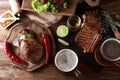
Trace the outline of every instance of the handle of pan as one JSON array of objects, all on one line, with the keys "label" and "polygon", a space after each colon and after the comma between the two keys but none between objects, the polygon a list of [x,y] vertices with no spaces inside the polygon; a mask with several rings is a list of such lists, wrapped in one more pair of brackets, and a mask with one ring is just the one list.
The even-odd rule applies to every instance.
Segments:
[{"label": "handle of pan", "polygon": [[84,0],[87,4],[91,6],[95,6],[99,5],[100,1],[101,0]]}]

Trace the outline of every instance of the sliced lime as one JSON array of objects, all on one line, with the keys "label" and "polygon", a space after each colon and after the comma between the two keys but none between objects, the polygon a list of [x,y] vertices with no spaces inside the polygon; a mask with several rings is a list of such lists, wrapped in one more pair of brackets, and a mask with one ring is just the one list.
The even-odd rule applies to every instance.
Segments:
[{"label": "sliced lime", "polygon": [[62,39],[58,38],[58,41],[62,44],[66,46],[69,46],[69,43]]},{"label": "sliced lime", "polygon": [[60,25],[60,27],[59,25],[56,32],[59,37],[66,37],[68,35],[69,31],[68,27],[64,25]]}]

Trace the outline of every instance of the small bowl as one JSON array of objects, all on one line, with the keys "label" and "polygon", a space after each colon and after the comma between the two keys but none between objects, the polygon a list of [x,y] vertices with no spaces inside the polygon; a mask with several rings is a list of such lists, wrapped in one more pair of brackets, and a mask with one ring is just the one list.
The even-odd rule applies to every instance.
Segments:
[{"label": "small bowl", "polygon": [[[6,29],[7,28],[17,20],[15,19],[11,19],[13,20],[6,20],[3,22],[0,21],[0,26],[2,29]],[[5,12],[0,16],[0,20],[2,18],[16,18],[10,10],[9,10]]]},{"label": "small bowl", "polygon": [[65,72],[70,72],[74,70],[78,64],[78,57],[74,51],[70,49],[63,49],[59,51],[56,55],[54,60],[55,64],[55,65],[60,71]]},{"label": "small bowl", "polygon": [[120,60],[120,48],[119,50],[120,46],[120,40],[119,40],[115,38],[110,38],[106,40],[102,43],[102,44],[100,48],[100,52],[102,57],[106,60],[111,61],[115,61]]}]

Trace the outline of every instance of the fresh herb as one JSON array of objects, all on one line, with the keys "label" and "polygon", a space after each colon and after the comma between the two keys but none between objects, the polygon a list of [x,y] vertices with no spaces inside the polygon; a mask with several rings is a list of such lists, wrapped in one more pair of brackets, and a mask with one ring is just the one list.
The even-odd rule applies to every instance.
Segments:
[{"label": "fresh herb", "polygon": [[34,35],[32,34],[24,34],[20,36],[20,40],[27,38],[34,38]]},{"label": "fresh herb", "polygon": [[107,20],[108,21],[113,24],[119,27],[120,29],[120,22],[119,22],[112,17],[109,13],[109,12],[106,11],[102,11],[102,14]]},{"label": "fresh herb", "polygon": [[63,3],[63,8],[66,9],[68,5],[66,1]]},{"label": "fresh herb", "polygon": [[46,12],[48,10],[51,3],[50,4],[50,0],[47,0],[49,1],[45,4],[40,3],[38,0],[33,0],[32,2],[32,6],[35,11],[39,13],[42,12]]},{"label": "fresh herb", "polygon": [[31,3],[34,10],[39,13],[42,12],[48,12],[46,11],[50,10],[54,13],[58,13],[61,8],[66,9],[68,5],[66,1],[64,0],[48,0],[44,5],[43,3],[38,1],[39,0],[32,0],[32,3]]}]

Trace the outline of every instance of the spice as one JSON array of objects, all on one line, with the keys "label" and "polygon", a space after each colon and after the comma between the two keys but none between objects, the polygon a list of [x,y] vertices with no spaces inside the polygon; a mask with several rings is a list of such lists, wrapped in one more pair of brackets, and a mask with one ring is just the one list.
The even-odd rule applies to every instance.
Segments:
[{"label": "spice", "polygon": [[10,47],[9,43],[5,41],[4,44],[4,49],[8,57],[12,60],[18,63],[22,64],[26,64],[26,62],[25,62],[19,58],[15,55],[14,54],[11,50]]},{"label": "spice", "polygon": [[[16,21],[14,20],[7,20],[4,22],[0,22],[0,24],[1,28],[5,29],[6,28],[14,22]],[[14,15],[12,15],[11,11],[7,11],[4,13],[3,14],[0,18],[15,18]]]},{"label": "spice", "polygon": [[45,47],[46,55],[46,64],[48,64],[51,56],[50,52],[51,54],[50,47],[50,43],[49,38],[47,34],[43,32],[43,29],[42,32],[42,39],[44,43]]}]

